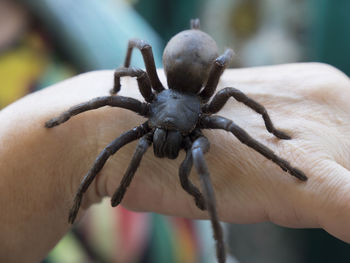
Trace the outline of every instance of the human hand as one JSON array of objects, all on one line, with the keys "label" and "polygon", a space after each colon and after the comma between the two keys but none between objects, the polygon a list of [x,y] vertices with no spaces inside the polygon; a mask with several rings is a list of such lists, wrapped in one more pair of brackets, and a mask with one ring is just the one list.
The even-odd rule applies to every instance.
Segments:
[{"label": "human hand", "polygon": [[[283,171],[276,165],[238,141],[233,135],[223,131],[204,131],[212,146],[206,157],[215,191],[220,219],[227,222],[248,223],[269,220],[281,225],[293,227],[321,227],[345,241],[350,242],[350,231],[347,227],[347,222],[350,218],[349,201],[350,184],[348,159],[350,122],[347,117],[350,112],[348,93],[350,83],[347,77],[333,68],[320,64],[291,64],[269,67],[227,70],[222,77],[218,89],[233,86],[265,106],[276,128],[284,131],[291,136],[292,140],[279,140],[267,132],[261,117],[243,105],[231,99],[218,114],[233,120],[252,136],[305,173],[310,179],[306,182],[301,182]],[[0,165],[2,173],[0,186],[2,214],[0,220],[5,229],[0,244],[7,238],[5,246],[0,246],[15,254],[17,248],[36,244],[35,248],[31,247],[26,256],[27,261],[36,261],[45,255],[69,227],[67,217],[73,198],[82,178],[89,169],[100,151],[110,142],[122,133],[144,122],[143,118],[123,109],[105,107],[94,111],[90,111],[74,117],[66,123],[51,129],[44,128],[44,123],[70,107],[95,97],[107,95],[113,80],[113,71],[99,71],[78,76],[26,97],[0,112],[0,136],[1,140]],[[178,168],[184,157],[183,153],[175,160],[157,159],[149,148],[121,204],[128,208],[139,211],[150,211],[193,218],[207,218],[207,212],[200,211],[195,205],[192,198],[182,189],[178,177]],[[111,196],[118,186],[121,178],[129,163],[136,144],[134,142],[122,148],[109,160],[84,197],[83,209],[107,195]],[[142,99],[134,79],[123,78],[121,95]],[[191,175],[191,180],[199,186],[195,170]],[[161,82],[166,83],[162,73]]]}]

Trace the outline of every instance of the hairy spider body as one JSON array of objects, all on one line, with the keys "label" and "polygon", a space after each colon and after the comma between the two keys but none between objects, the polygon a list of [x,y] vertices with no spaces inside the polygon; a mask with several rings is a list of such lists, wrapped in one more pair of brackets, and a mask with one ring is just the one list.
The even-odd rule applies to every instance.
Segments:
[{"label": "hairy spider body", "polygon": [[161,128],[169,130],[178,130],[183,134],[187,134],[192,131],[195,127],[198,121],[199,116],[201,112],[201,104],[199,99],[196,95],[182,93],[168,89],[170,90],[165,90],[158,94],[154,100],[150,105],[149,123],[150,127]]},{"label": "hairy spider body", "polygon": [[215,41],[207,34],[197,29],[192,29],[183,31],[174,36],[167,44],[164,50],[163,57],[163,63],[168,85],[169,88],[184,92],[195,94],[203,87],[208,77],[212,63],[218,56],[218,50]]},{"label": "hairy spider body", "polygon": [[191,94],[185,94],[169,89],[170,90],[165,90],[158,94],[150,106],[149,127],[154,130],[153,140],[154,154],[158,157],[167,157],[174,160],[177,157],[180,150],[184,144],[184,136],[188,136],[196,127],[201,110],[201,106],[199,98]]},{"label": "hairy spider body", "polygon": [[[112,206],[117,206],[121,202],[147,149],[153,144],[155,157],[175,159],[181,149],[185,150],[186,156],[179,168],[179,177],[181,185],[185,191],[193,197],[197,207],[202,210],[208,210],[214,233],[218,262],[225,263],[226,256],[222,230],[219,223],[214,192],[209,175],[209,171],[203,155],[209,150],[209,140],[202,134],[202,129],[221,129],[232,133],[241,142],[259,153],[276,164],[283,170],[303,181],[308,180],[303,172],[292,166],[285,160],[276,155],[273,151],[256,140],[232,121],[223,117],[213,114],[219,111],[231,97],[249,107],[262,116],[267,130],[279,139],[291,139],[287,134],[275,128],[265,108],[235,88],[229,87],[222,89],[213,96],[221,75],[232,58],[234,52],[228,48],[221,56],[217,56],[217,49],[215,41],[207,34],[199,30],[199,19],[191,20],[191,29],[179,33],[170,40],[165,49],[163,57],[164,68],[167,79],[169,89],[165,89],[159,79],[156,70],[151,47],[148,43],[142,40],[134,39],[129,41],[124,67],[117,68],[114,75],[114,86],[111,90],[111,96],[99,97],[72,107],[57,117],[46,122],[45,127],[51,128],[65,122],[75,115],[105,106],[119,107],[133,111],[146,118],[146,122],[141,125],[122,134],[107,146],[96,159],[92,167],[84,177],[75,196],[74,203],[69,213],[68,222],[73,223],[79,210],[83,195],[109,158],[125,145],[135,140],[140,139],[128,168],[111,200]],[[120,78],[125,76],[136,77],[140,91],[146,102],[141,102],[132,98],[120,96],[114,96],[120,89]],[[137,48],[141,51],[147,71],[130,67],[131,56],[133,48]],[[193,164],[200,178],[203,194],[189,179],[190,172]]]}]

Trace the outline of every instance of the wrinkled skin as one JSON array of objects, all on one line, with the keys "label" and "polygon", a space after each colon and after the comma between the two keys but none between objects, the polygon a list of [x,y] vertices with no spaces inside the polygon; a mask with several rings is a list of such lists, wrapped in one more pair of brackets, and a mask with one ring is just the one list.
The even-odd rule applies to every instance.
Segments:
[{"label": "wrinkled skin", "polygon": [[[258,140],[305,172],[309,179],[305,184],[284,173],[281,169],[241,143],[232,135],[222,131],[204,131],[211,144],[211,149],[206,158],[215,190],[220,219],[227,222],[244,223],[267,221],[290,227],[321,227],[342,240],[350,243],[350,229],[348,225],[350,218],[350,81],[345,75],[330,66],[319,64],[292,64],[279,66],[231,70],[227,70],[222,77],[218,89],[233,85],[266,107],[276,127],[288,133],[293,140],[279,140],[267,132],[260,116],[231,99],[219,114],[233,120]],[[37,123],[42,123],[71,106],[106,93],[112,84],[113,71],[99,71],[78,76],[26,97],[0,111],[0,208],[0,223],[2,227],[0,238],[0,262],[37,262],[42,259],[70,227],[63,216],[69,209],[77,187],[96,156],[111,140],[124,131],[140,124],[143,119],[132,112],[115,108],[104,108],[77,116],[74,120],[49,131]],[[199,210],[178,182],[178,168],[184,156],[182,151],[176,160],[154,158],[153,151],[148,151],[122,203],[128,210],[149,211],[192,218],[207,218],[207,213]],[[107,164],[87,192],[82,208],[87,208],[105,196],[112,195],[118,185],[134,150],[135,142],[120,150]],[[142,99],[134,79],[124,79],[123,88],[120,94]],[[191,179],[198,185],[198,180],[194,172]],[[161,79],[164,84],[165,78],[160,70]]]}]

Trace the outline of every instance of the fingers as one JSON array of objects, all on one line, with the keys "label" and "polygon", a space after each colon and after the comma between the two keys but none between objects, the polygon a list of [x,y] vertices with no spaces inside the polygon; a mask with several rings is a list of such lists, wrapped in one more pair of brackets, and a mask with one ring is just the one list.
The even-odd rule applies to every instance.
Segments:
[{"label": "fingers", "polygon": [[346,242],[350,243],[350,230],[349,226],[350,216],[350,171],[334,161],[328,160],[324,160],[320,165],[318,174],[315,177],[312,186],[313,191],[309,193],[314,195],[314,205],[313,210],[318,221],[319,227],[323,228],[328,232]]}]

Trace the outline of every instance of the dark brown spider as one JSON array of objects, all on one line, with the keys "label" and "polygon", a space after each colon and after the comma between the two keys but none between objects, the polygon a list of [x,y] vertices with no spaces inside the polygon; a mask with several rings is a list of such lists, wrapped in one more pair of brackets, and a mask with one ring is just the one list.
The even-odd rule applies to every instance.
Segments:
[{"label": "dark brown spider", "polygon": [[[191,29],[180,32],[169,41],[164,51],[163,62],[169,89],[165,89],[159,79],[156,70],[151,46],[147,42],[137,39],[130,40],[124,65],[115,71],[114,86],[110,94],[116,94],[120,89],[120,78],[124,76],[137,77],[138,87],[147,104],[132,98],[120,96],[111,96],[99,97],[72,107],[61,115],[46,122],[45,127],[51,128],[65,122],[75,115],[105,106],[120,107],[133,111],[148,119],[145,123],[122,134],[111,143],[99,154],[92,167],[84,177],[74,199],[74,204],[69,213],[69,222],[73,223],[76,217],[84,194],[109,157],[117,152],[120,148],[136,139],[140,139],[130,164],[118,188],[111,199],[112,206],[117,206],[121,202],[126,191],[131,182],[143,156],[149,146],[153,143],[154,154],[158,157],[166,157],[174,160],[182,148],[186,151],[186,156],[179,169],[179,176],[181,184],[185,191],[192,195],[198,208],[202,210],[208,210],[212,225],[216,242],[217,258],[220,263],[225,262],[226,256],[222,230],[220,226],[217,214],[215,197],[204,155],[209,149],[209,141],[202,133],[201,129],[222,129],[232,133],[243,143],[252,148],[279,166],[285,171],[303,181],[308,180],[303,172],[293,167],[285,160],[279,157],[271,150],[254,139],[246,132],[232,121],[223,117],[213,114],[219,111],[231,96],[243,103],[258,113],[262,115],[267,130],[279,139],[291,139],[288,135],[274,127],[265,108],[235,88],[228,87],[221,90],[208,102],[214,93],[220,77],[232,58],[233,52],[230,48],[218,57],[216,43],[209,35],[199,30],[199,19],[191,20]],[[136,47],[141,51],[147,71],[129,67],[132,51]],[[203,194],[188,178],[193,164],[200,177]]]}]

